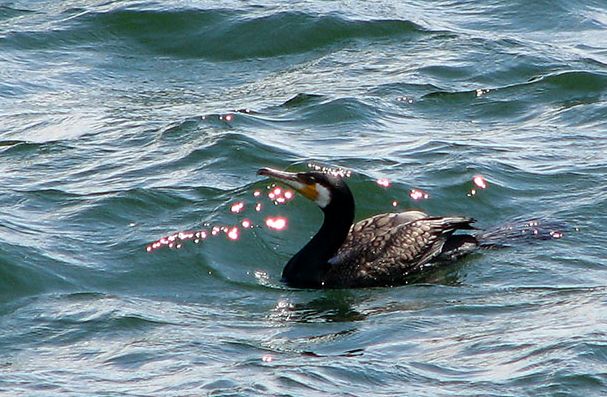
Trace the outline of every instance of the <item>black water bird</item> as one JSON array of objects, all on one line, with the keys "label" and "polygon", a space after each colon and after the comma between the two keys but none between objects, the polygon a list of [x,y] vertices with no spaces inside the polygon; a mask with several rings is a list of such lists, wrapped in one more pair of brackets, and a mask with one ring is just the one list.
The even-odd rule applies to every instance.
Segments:
[{"label": "black water bird", "polygon": [[257,174],[271,177],[291,187],[318,205],[324,213],[324,221],[316,235],[297,253],[287,263],[282,274],[284,282],[291,286],[305,288],[346,288],[404,285],[423,270],[439,262],[451,261],[476,249],[480,245],[474,236],[467,234],[454,234],[457,230],[474,229],[471,225],[475,219],[460,216],[446,217],[433,217],[419,211],[379,214],[353,224],[355,212],[355,203],[352,193],[343,178],[332,173],[316,171],[292,173],[262,167]]}]

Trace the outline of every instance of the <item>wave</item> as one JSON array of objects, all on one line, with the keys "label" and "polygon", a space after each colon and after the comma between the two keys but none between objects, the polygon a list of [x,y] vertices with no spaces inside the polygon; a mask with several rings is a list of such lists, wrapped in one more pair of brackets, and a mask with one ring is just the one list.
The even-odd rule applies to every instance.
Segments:
[{"label": "wave", "polygon": [[[412,98],[410,102],[403,102],[398,105],[408,107],[413,106],[418,110],[435,114],[443,114],[445,107],[450,108],[450,114],[456,113],[461,114],[467,121],[471,118],[480,118],[490,121],[501,121],[505,120],[523,122],[539,118],[545,117],[546,107],[557,112],[563,111],[579,104],[587,104],[601,102],[607,87],[607,74],[600,71],[583,71],[572,70],[544,74],[535,76],[526,81],[501,86],[491,87],[481,86],[462,90],[430,89],[425,92],[419,93],[417,98]],[[585,117],[596,117],[592,114]]]},{"label": "wave", "polygon": [[32,13],[32,11],[17,8],[11,7],[7,5],[0,5],[0,21],[3,21],[18,17],[23,15],[26,14]]},{"label": "wave", "polygon": [[377,20],[350,19],[335,14],[321,15],[299,12],[280,12],[258,16],[251,16],[238,11],[218,9],[214,10],[139,10],[122,8],[104,12],[82,12],[73,16],[69,15],[52,30],[25,30],[9,33],[0,41],[18,48],[44,48],[97,45],[101,43],[112,46],[115,51],[131,53],[133,50],[156,55],[185,58],[200,58],[221,61],[276,57],[320,50],[358,40],[373,40],[405,37],[427,32],[411,21],[393,19]]},{"label": "wave", "polygon": [[603,93],[607,88],[607,73],[596,71],[563,71],[534,77],[525,82],[499,87],[481,87],[474,89],[459,91],[436,90],[423,95],[423,99],[443,98],[456,100],[466,98],[475,98],[494,93],[510,92],[523,88],[528,91],[531,88],[542,90],[553,89],[565,91],[594,92]]},{"label": "wave", "polygon": [[596,71],[581,71],[575,70],[573,71],[567,71],[549,74],[541,76],[529,82],[530,84],[539,83],[539,84],[552,86],[559,89],[571,91],[596,92],[604,92],[607,88],[607,73]]},{"label": "wave", "polygon": [[21,247],[13,244],[1,243],[0,248],[0,302],[11,300],[19,297],[38,294],[54,290],[74,288],[75,282],[62,270],[63,264],[44,254],[37,249],[29,247]]},{"label": "wave", "polygon": [[[176,126],[169,127],[163,132],[163,136],[167,133],[173,133],[177,131],[190,131],[205,127],[217,127],[221,129],[231,129],[237,127],[276,127],[285,128],[292,127],[297,128],[315,126],[342,126],[346,124],[361,125],[374,124],[382,120],[382,114],[379,108],[375,105],[354,97],[344,97],[334,98],[316,94],[300,93],[282,103],[259,110],[241,109],[231,111],[221,114],[207,114],[194,119],[185,120]],[[243,139],[250,139],[244,136]]]},{"label": "wave", "polygon": [[[240,222],[231,216],[226,206],[239,189],[226,191],[196,187],[179,189],[159,188],[136,188],[123,191],[89,194],[73,194],[54,189],[24,191],[18,192],[33,205],[46,207],[52,210],[56,222],[50,225],[45,221],[30,223],[19,218],[32,215],[16,212],[16,220],[3,219],[0,225],[0,302],[9,301],[25,296],[78,291],[104,292],[122,290],[146,292],[156,290],[172,280],[176,282],[198,278],[201,283],[238,281],[243,278],[241,269],[207,261],[203,255],[208,251],[220,255],[228,242],[218,238],[203,248],[194,245],[179,252],[170,251],[151,255],[145,252],[146,243],[175,228],[202,227],[205,221],[224,220],[222,224]],[[201,196],[206,206],[194,210]],[[254,281],[245,276],[248,284],[256,285]],[[147,281],[140,286],[140,280]]]}]

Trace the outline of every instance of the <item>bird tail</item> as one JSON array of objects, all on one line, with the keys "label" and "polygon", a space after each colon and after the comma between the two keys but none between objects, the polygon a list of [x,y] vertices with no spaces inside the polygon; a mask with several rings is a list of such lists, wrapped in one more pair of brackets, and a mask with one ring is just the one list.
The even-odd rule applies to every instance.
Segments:
[{"label": "bird tail", "polygon": [[477,221],[473,218],[458,216],[450,216],[448,217],[428,217],[424,218],[428,223],[436,226],[448,233],[450,233],[456,230],[472,230],[477,229],[471,224]]},{"label": "bird tail", "polygon": [[534,243],[543,240],[561,239],[569,229],[565,223],[557,221],[540,219],[514,219],[503,224],[481,231],[475,235],[479,248],[492,249],[507,247],[521,243]]}]

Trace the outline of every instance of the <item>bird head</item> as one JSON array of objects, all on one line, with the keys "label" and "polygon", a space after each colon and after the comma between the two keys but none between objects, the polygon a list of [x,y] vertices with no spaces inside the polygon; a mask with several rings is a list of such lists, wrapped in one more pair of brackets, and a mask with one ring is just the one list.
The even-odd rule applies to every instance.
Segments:
[{"label": "bird head", "polygon": [[289,186],[305,197],[314,202],[322,209],[327,208],[335,199],[345,195],[351,197],[351,193],[342,178],[331,174],[317,171],[301,172],[289,172],[281,171],[269,168],[262,168],[256,173],[259,175],[268,176]]}]

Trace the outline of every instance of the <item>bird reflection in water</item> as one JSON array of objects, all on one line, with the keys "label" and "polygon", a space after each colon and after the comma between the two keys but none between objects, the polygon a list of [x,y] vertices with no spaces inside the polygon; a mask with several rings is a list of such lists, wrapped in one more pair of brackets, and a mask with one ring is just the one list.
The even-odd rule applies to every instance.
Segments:
[{"label": "bird reflection in water", "polygon": [[279,300],[269,316],[274,320],[296,322],[351,322],[364,320],[367,316],[353,307],[360,303],[361,299],[345,290],[327,290],[323,295],[305,303],[293,303],[288,300],[284,299]]}]

